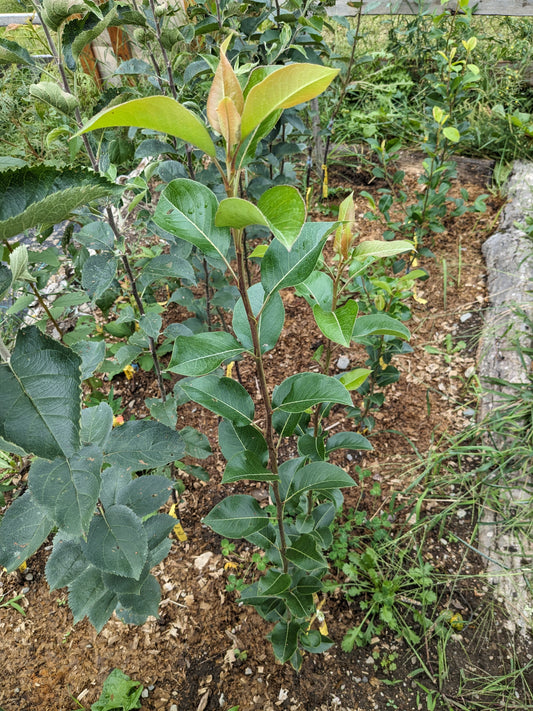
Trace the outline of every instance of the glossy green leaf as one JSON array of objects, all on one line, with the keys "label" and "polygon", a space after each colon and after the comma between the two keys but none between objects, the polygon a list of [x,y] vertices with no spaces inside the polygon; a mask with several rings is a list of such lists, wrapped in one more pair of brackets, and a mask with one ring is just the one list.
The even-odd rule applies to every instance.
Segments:
[{"label": "glossy green leaf", "polygon": [[220,227],[229,227],[241,229],[251,225],[261,225],[269,227],[269,223],[265,216],[257,206],[247,200],[236,197],[232,197],[222,200],[218,208],[215,218],[215,224]]},{"label": "glossy green leaf", "polygon": [[19,330],[10,363],[0,363],[0,436],[25,450],[45,459],[53,459],[58,456],[70,457],[80,446],[81,389],[80,358],[68,348],[41,333],[35,326]]},{"label": "glossy green leaf", "polygon": [[367,240],[359,243],[354,251],[354,258],[360,258],[371,257],[382,258],[394,256],[414,250],[413,243],[407,240],[395,240],[391,241],[377,240]]},{"label": "glossy green leaf", "polygon": [[120,504],[115,504],[106,508],[103,515],[93,517],[84,549],[84,554],[91,563],[101,571],[129,577],[139,577],[146,562],[148,550],[146,533],[143,527],[141,519],[128,507]]},{"label": "glossy green leaf", "polygon": [[410,338],[410,333],[406,326],[400,321],[385,314],[369,314],[358,318],[355,324],[352,336],[352,340],[372,335],[388,335],[407,340]]},{"label": "glossy green leaf", "polygon": [[39,458],[33,461],[28,477],[28,484],[34,498],[61,530],[72,536],[81,536],[86,532],[92,519],[98,499],[100,487],[100,472],[103,460],[101,449],[96,445],[92,444],[84,447],[68,459],[58,457],[51,462]]},{"label": "glossy green leaf", "polygon": [[293,413],[303,412],[314,405],[328,402],[352,406],[351,396],[344,386],[335,378],[317,373],[299,373],[288,378],[275,388],[273,392],[272,403],[274,408]]},{"label": "glossy green leaf", "polygon": [[284,663],[290,659],[297,649],[298,639],[298,634],[300,629],[300,625],[294,621],[287,622],[283,621],[279,621],[275,626],[268,636],[273,646],[273,650],[277,660]]},{"label": "glossy green leaf", "polygon": [[231,483],[242,480],[261,481],[279,481],[279,477],[272,473],[262,462],[261,457],[249,450],[244,450],[234,455],[228,462],[222,479],[222,483]]},{"label": "glossy green leaf", "polygon": [[207,256],[226,258],[231,239],[229,229],[215,226],[215,217],[218,207],[218,202],[214,193],[204,185],[187,179],[178,179],[171,182],[163,191],[154,214],[154,222],[160,227],[174,235],[196,246]]},{"label": "glossy green leaf", "polygon": [[251,88],[247,94],[242,115],[241,130],[241,135],[243,139],[272,113],[279,109],[285,109],[306,102],[322,93],[326,89],[337,74],[339,70],[313,64],[291,64],[280,68],[267,76],[260,82]]},{"label": "glossy green leaf", "polygon": [[443,133],[446,138],[450,141],[454,143],[459,142],[461,137],[459,132],[456,127],[448,126],[443,128]]},{"label": "glossy green leaf", "polygon": [[288,590],[292,582],[291,575],[270,569],[268,570],[264,576],[259,579],[257,590],[260,595],[269,596],[276,596],[281,594]]},{"label": "glossy green leaf", "polygon": [[[276,346],[284,324],[285,312],[280,293],[274,293],[263,308],[265,295],[262,283],[256,283],[249,288],[247,293],[254,316],[259,316],[259,339],[262,353],[267,352]],[[250,327],[242,299],[241,297],[234,306],[232,326],[236,336],[246,349],[253,352],[253,342]]]},{"label": "glossy green leaf", "polygon": [[323,461],[325,458],[324,436],[315,437],[310,434],[305,434],[297,439],[298,451],[300,455],[314,461]]},{"label": "glossy green leaf", "polygon": [[121,467],[125,471],[129,473],[162,466],[178,459],[184,454],[185,446],[179,433],[158,422],[145,420],[143,421],[130,421],[112,430],[105,448],[104,457],[106,462]]},{"label": "glossy green leaf", "polygon": [[296,470],[290,487],[288,499],[299,496],[303,493],[310,490],[315,491],[328,491],[335,489],[354,486],[356,482],[344,470],[337,466],[326,462],[313,462]]},{"label": "glossy green leaf", "polygon": [[229,538],[242,538],[260,530],[268,524],[269,516],[261,508],[256,499],[248,495],[234,495],[225,498],[215,506],[202,521],[220,535]]},{"label": "glossy green leaf", "polygon": [[219,425],[218,432],[219,445],[223,455],[228,461],[237,453],[247,450],[252,450],[260,459],[262,464],[266,465],[268,461],[268,450],[266,441],[261,432],[254,427],[250,425],[240,427],[227,420],[222,420]]},{"label": "glossy green leaf", "polygon": [[352,391],[358,389],[368,378],[372,372],[372,370],[367,368],[360,368],[347,372],[343,373],[339,379],[341,383],[345,386],[347,390]]},{"label": "glossy green leaf", "polygon": [[277,239],[273,241],[267,250],[262,260],[261,267],[261,282],[267,294],[302,282],[310,275],[316,264],[328,235],[335,227],[336,223],[305,223],[298,238],[293,244],[289,252]]},{"label": "glossy green leaf", "polygon": [[145,98],[136,99],[105,109],[91,119],[79,133],[83,133],[101,128],[120,126],[132,126],[157,131],[175,136],[201,149],[209,156],[214,157],[216,152],[213,142],[205,126],[194,114],[172,98],[164,96],[153,96]]},{"label": "glossy green leaf", "polygon": [[88,561],[85,557],[79,542],[72,540],[63,538],[61,533],[57,533],[54,539],[52,552],[47,561],[45,569],[46,578],[51,590],[57,589],[68,585],[77,577],[87,569],[89,565]]},{"label": "glossy green leaf", "polygon": [[317,324],[323,335],[330,340],[346,347],[349,347],[355,322],[359,311],[356,300],[351,299],[342,306],[338,308],[333,312],[323,310],[319,304],[315,304],[313,308],[313,313]]},{"label": "glossy green leaf", "polygon": [[287,558],[297,567],[303,570],[312,571],[323,568],[327,568],[327,562],[318,547],[316,539],[311,534],[302,534],[296,541],[291,543],[287,550]]},{"label": "glossy green leaf", "polygon": [[242,355],[243,347],[232,335],[223,331],[202,333],[189,336],[178,336],[175,341],[172,356],[168,368],[172,372],[188,376],[195,376],[208,374],[227,360],[233,360]]},{"label": "glossy green leaf", "polygon": [[305,281],[297,285],[295,290],[298,295],[304,297],[312,307],[316,304],[326,311],[331,311],[333,295],[333,281],[330,276],[321,271],[313,271]]},{"label": "glossy green leaf", "polygon": [[39,506],[28,490],[12,502],[0,521],[0,566],[5,567],[8,573],[13,571],[38,550],[49,534],[54,524],[51,518],[47,515],[46,511]]},{"label": "glossy green leaf", "polygon": [[329,453],[336,450],[343,449],[347,449],[361,451],[372,451],[373,448],[369,440],[359,433],[346,431],[348,432],[341,432],[331,436],[326,442],[326,452]]},{"label": "glossy green leaf", "polygon": [[228,419],[237,426],[248,425],[252,423],[255,411],[254,404],[248,392],[237,382],[228,377],[219,378],[214,375],[209,375],[199,378],[184,379],[180,382],[180,386],[191,400],[205,407],[220,416]]},{"label": "glossy green leaf", "polygon": [[312,595],[306,595],[294,590],[289,590],[282,596],[285,602],[292,615],[296,618],[307,619],[312,615],[315,609],[315,606]]},{"label": "glossy green leaf", "polygon": [[296,187],[285,185],[279,185],[269,189],[262,194],[258,202],[258,207],[265,216],[275,237],[289,250],[300,234],[306,218],[306,210],[304,201]]}]

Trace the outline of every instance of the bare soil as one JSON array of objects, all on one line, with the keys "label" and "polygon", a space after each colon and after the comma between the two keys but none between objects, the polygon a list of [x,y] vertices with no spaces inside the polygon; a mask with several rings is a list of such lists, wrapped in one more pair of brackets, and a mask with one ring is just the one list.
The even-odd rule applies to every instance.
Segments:
[{"label": "bare soil", "polygon": [[[190,403],[179,410],[178,429],[189,424],[207,434],[213,446],[213,455],[203,463],[212,476],[208,484],[182,474],[186,488],[178,508],[187,541],[175,542],[168,558],[155,571],[164,592],[159,616],[140,627],[126,626],[113,617],[98,636],[87,620],[73,627],[65,590],[49,592],[43,571],[51,546],[45,546],[29,562],[24,573],[0,574],[0,593],[5,601],[21,592],[25,617],[11,607],[0,607],[0,707],[5,711],[64,711],[89,706],[99,697],[104,679],[115,666],[146,686],[142,709],[173,711],[212,711],[239,706],[239,710],[352,711],[430,709],[431,692],[441,691],[436,708],[489,709],[525,698],[528,690],[512,678],[505,690],[487,688],[487,679],[510,671],[515,659],[524,666],[531,658],[531,646],[510,636],[499,604],[481,576],[483,560],[463,542],[474,541],[475,508],[466,506],[420,540],[415,556],[431,564],[442,579],[434,612],[435,618],[444,610],[461,613],[467,625],[451,634],[443,651],[436,636],[428,633],[415,654],[403,639],[387,631],[375,637],[370,645],[345,654],[339,645],[346,631],[362,621],[361,599],[348,603],[339,591],[326,597],[322,608],[330,636],[338,643],[325,655],[305,655],[301,672],[276,663],[266,635],[270,627],[250,608],[238,606],[238,593],[225,590],[229,575],[250,576],[251,550],[241,544],[230,558],[222,557],[219,537],[202,524],[202,517],[233,488],[219,485],[224,463],[216,447],[217,418]],[[393,362],[401,371],[400,381],[389,388],[371,439],[375,451],[339,456],[337,462],[357,478],[357,467],[371,471],[370,476],[345,494],[345,509],[366,510],[369,521],[388,511],[391,524],[390,536],[399,538],[408,528],[425,482],[416,485],[417,465],[467,426],[477,403],[469,383],[475,371],[478,339],[486,303],[485,268],[479,247],[496,227],[502,199],[490,195],[486,214],[467,215],[449,222],[432,247],[438,258],[423,263],[431,278],[418,287],[410,328],[414,353],[399,357]],[[289,291],[284,294],[286,321],[280,345],[269,357],[269,378],[272,386],[294,372],[317,369],[312,355],[321,338],[304,301]],[[142,373],[130,381],[118,375],[112,384],[127,406],[125,416],[145,416],[144,398],[156,394],[156,385]],[[438,499],[418,503],[418,511],[427,517],[438,513],[457,492],[450,488]],[[343,170],[343,187],[372,190],[360,174]],[[331,433],[354,427],[341,411],[330,415]],[[335,353],[349,355],[352,368],[364,364],[365,354],[356,348]],[[246,386],[256,390],[250,362],[239,365]],[[487,189],[483,184],[462,183],[473,199]],[[361,222],[361,237],[378,237],[374,226]],[[258,500],[265,500],[264,485],[250,485]],[[174,306],[169,319],[181,319],[188,314]],[[405,606],[406,622],[416,628],[408,602]],[[448,343],[467,345],[453,355]],[[427,353],[425,345],[439,349],[440,353]],[[379,483],[380,496],[369,493]],[[446,265],[447,281],[443,281],[443,261]],[[340,584],[344,575],[335,573]]]}]

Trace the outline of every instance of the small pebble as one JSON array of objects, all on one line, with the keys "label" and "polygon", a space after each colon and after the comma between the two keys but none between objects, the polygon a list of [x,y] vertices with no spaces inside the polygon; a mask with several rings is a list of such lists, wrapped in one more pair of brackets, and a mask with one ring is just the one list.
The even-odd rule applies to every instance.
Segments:
[{"label": "small pebble", "polygon": [[346,370],[350,365],[350,360],[347,356],[343,355],[338,358],[337,363],[337,365],[336,363],[338,369],[342,370]]},{"label": "small pebble", "polygon": [[178,706],[176,704],[172,704],[170,707],[169,711],[178,711]]},{"label": "small pebble", "polygon": [[28,587],[24,587],[22,590],[22,594],[25,594],[29,592],[30,590],[30,588]]},{"label": "small pebble", "polygon": [[244,672],[244,674],[249,676],[253,674],[253,672],[251,668],[249,667],[247,667]]},{"label": "small pebble", "polygon": [[141,695],[143,698],[147,698],[149,696],[149,692],[147,688],[144,688],[141,693]]},{"label": "small pebble", "polygon": [[152,683],[151,685],[147,685],[149,686],[147,687],[149,691],[153,691],[155,687]]},{"label": "small pebble", "polygon": [[24,577],[25,580],[28,581],[34,580],[33,579],[34,577],[32,573],[27,573]]},{"label": "small pebble", "polygon": [[461,323],[465,323],[467,321],[471,318],[473,314],[470,312],[468,312],[460,316],[460,319]]},{"label": "small pebble", "polygon": [[367,676],[363,676],[361,680],[363,684],[364,683],[368,683],[368,679],[369,680]]},{"label": "small pebble", "polygon": [[475,410],[471,408],[468,408],[463,411],[463,413],[464,417],[471,418],[475,416],[476,412]]},{"label": "small pebble", "polygon": [[348,461],[352,461],[353,459],[353,455],[352,455],[348,453],[346,456],[348,460]]},{"label": "small pebble", "polygon": [[370,656],[365,660],[365,664],[368,665],[374,665],[375,661],[373,657],[371,656]]}]

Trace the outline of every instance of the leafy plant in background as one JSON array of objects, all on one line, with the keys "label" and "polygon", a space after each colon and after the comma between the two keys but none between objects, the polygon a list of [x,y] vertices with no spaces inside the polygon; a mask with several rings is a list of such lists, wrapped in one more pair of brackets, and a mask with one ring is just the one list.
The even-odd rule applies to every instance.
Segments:
[{"label": "leafy plant in background", "polygon": [[104,682],[101,694],[97,702],[91,705],[91,711],[130,711],[141,708],[141,696],[143,689],[143,685],[136,681],[131,680],[129,676],[117,668],[115,668],[108,676]]},{"label": "leafy plant in background", "polygon": [[383,404],[384,394],[375,392],[376,388],[382,388],[398,380],[400,372],[389,364],[394,354],[411,352],[407,342],[409,331],[401,322],[410,318],[410,312],[406,305],[414,280],[427,274],[419,269],[401,277],[385,277],[386,263],[391,256],[410,251],[413,245],[407,241],[386,242],[373,240],[356,243],[355,220],[355,205],[352,193],[339,206],[339,219],[342,223],[336,230],[333,246],[334,256],[332,266],[322,261],[319,269],[313,271],[306,281],[296,287],[296,292],[307,300],[311,307],[318,327],[326,337],[326,343],[320,345],[314,356],[319,363],[324,374],[329,375],[334,351],[338,346],[349,347],[352,339],[365,347],[369,357],[365,367],[341,376],[340,380],[363,396],[363,405],[359,408],[350,408],[348,412],[367,432],[372,430],[375,421],[369,414],[370,410]]},{"label": "leafy plant in background", "polygon": [[[450,197],[451,181],[456,175],[456,164],[451,158],[469,128],[468,122],[459,120],[456,114],[461,104],[479,80],[479,68],[471,62],[471,55],[477,44],[477,37],[471,36],[457,45],[452,42],[452,29],[447,33],[444,51],[439,51],[435,57],[436,70],[426,77],[430,88],[424,124],[424,138],[421,147],[426,156],[423,162],[423,172],[418,181],[421,187],[412,198],[403,186],[404,172],[393,167],[401,146],[397,139],[381,142],[369,138],[368,143],[378,157],[380,163],[371,170],[374,176],[386,182],[386,187],[379,189],[379,200],[365,192],[370,208],[367,218],[381,222],[385,228],[384,239],[393,239],[398,236],[411,238],[422,256],[433,256],[428,244],[428,238],[444,230],[443,220],[446,216],[457,217],[469,211],[484,211],[484,196],[480,196],[472,206],[467,205],[468,193],[463,189],[459,198]],[[466,13],[461,21],[465,24],[471,19],[472,11],[467,0],[463,0],[460,4],[462,10]],[[444,13],[434,21],[436,26],[448,15]],[[398,220],[397,208],[401,209],[401,216]],[[459,57],[459,47],[465,56]],[[401,261],[397,269],[404,267]]]}]

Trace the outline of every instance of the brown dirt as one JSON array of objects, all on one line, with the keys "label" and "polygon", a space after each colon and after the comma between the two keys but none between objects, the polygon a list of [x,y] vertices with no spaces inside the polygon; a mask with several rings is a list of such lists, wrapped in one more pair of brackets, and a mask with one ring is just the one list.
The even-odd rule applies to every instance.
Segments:
[{"label": "brown dirt", "polygon": [[[414,653],[401,638],[389,632],[377,634],[368,647],[345,654],[339,646],[345,631],[363,620],[359,600],[348,603],[338,591],[325,599],[323,610],[330,634],[337,644],[323,656],[306,655],[300,673],[276,663],[266,636],[270,628],[252,609],[238,606],[236,593],[225,590],[229,575],[247,576],[252,551],[242,544],[228,560],[221,555],[220,538],[200,522],[203,516],[233,488],[219,486],[224,461],[216,449],[216,418],[190,403],[179,410],[178,429],[190,424],[207,434],[215,450],[204,464],[212,476],[208,484],[183,475],[186,486],[179,508],[187,542],[175,542],[168,558],[155,571],[164,592],[159,618],[139,627],[126,626],[113,618],[98,636],[86,620],[74,627],[64,590],[50,592],[43,573],[50,545],[32,557],[25,573],[0,574],[0,592],[4,601],[22,592],[25,617],[10,607],[0,607],[0,707],[5,711],[64,711],[87,707],[98,698],[104,679],[116,666],[148,688],[141,708],[171,711],[223,711],[238,705],[240,711],[283,709],[297,711],[398,709],[408,711],[426,708],[426,699],[439,688],[442,695],[435,708],[496,708],[509,690],[486,697],[485,680],[510,668],[513,655],[521,652],[507,632],[502,612],[481,577],[482,560],[462,542],[472,540],[476,511],[441,518],[441,527],[427,530],[424,538],[412,537],[413,552],[441,573],[435,618],[445,609],[461,613],[470,625],[450,636],[445,651],[448,667],[443,669],[438,637],[430,631]],[[476,362],[477,340],[486,304],[485,273],[480,246],[494,228],[502,200],[490,196],[484,215],[466,215],[448,224],[433,246],[437,259],[424,263],[432,277],[418,288],[418,296],[428,303],[413,303],[413,319],[409,322],[414,353],[392,361],[401,371],[401,381],[388,389],[384,407],[377,414],[372,453],[340,454],[337,462],[354,474],[358,465],[372,474],[346,494],[345,509],[366,510],[369,521],[388,511],[392,536],[407,536],[420,487],[408,491],[427,452],[442,449],[445,437],[462,431],[470,421],[464,412],[476,404],[468,384]],[[284,296],[287,315],[282,343],[268,359],[271,386],[293,372],[317,368],[312,356],[320,337],[304,301],[288,291]],[[131,382],[119,377],[114,379],[115,395],[122,395],[127,415],[145,415],[143,398],[156,393],[154,384],[139,374]],[[454,495],[453,484],[441,498],[429,498],[419,509],[428,517],[439,514]],[[354,427],[338,411],[330,416],[331,432]],[[452,356],[447,353],[446,335],[455,343],[464,339],[467,347]],[[358,350],[340,351],[349,355],[352,367],[363,364],[364,356]],[[239,366],[246,383],[256,389],[249,362]],[[465,185],[473,198],[485,190],[480,184]],[[415,628],[411,607],[406,603],[405,621]],[[378,235],[372,225],[364,227],[364,238]],[[442,262],[446,261],[449,281],[444,289]],[[427,344],[440,349],[440,355],[423,350]],[[511,692],[523,696],[524,690],[516,684]],[[264,486],[257,485],[254,492],[261,498]],[[468,312],[473,315],[463,323],[459,318]],[[353,184],[361,184],[360,176],[353,175]],[[382,493],[369,492],[378,483]],[[173,317],[184,316],[176,306]],[[235,650],[247,652],[244,660]]]}]

